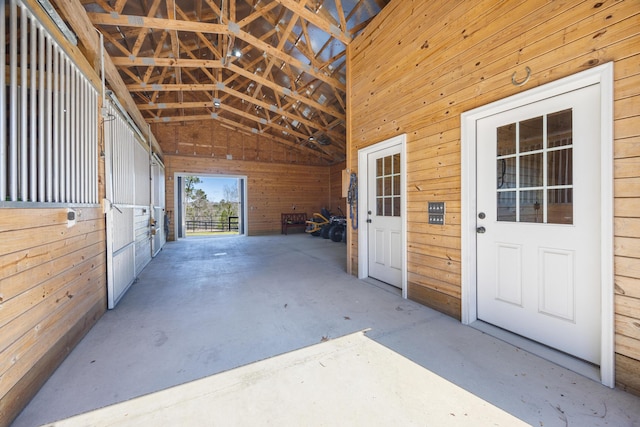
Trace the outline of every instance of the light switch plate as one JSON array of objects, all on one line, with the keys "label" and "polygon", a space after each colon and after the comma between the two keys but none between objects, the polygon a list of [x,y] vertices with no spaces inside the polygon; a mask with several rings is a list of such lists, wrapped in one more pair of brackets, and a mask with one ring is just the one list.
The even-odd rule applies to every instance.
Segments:
[{"label": "light switch plate", "polygon": [[436,225],[444,225],[445,209],[445,202],[428,202],[428,223]]}]

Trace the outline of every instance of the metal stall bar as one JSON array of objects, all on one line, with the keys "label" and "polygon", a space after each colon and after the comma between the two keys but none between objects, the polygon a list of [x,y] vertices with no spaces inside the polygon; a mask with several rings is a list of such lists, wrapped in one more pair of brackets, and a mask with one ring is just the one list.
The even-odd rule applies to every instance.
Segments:
[{"label": "metal stall bar", "polygon": [[85,103],[85,87],[83,79],[81,75],[79,75],[78,82],[78,92],[77,97],[78,101],[76,114],[78,126],[78,152],[77,201],[80,203],[86,203],[85,190],[87,177],[85,172],[87,161],[85,148],[88,141],[85,132],[86,122],[87,118],[86,114],[87,107]]},{"label": "metal stall bar", "polygon": [[[98,118],[100,118],[98,100],[98,94],[91,88],[91,94],[90,103],[92,113],[95,119],[90,121],[91,142],[90,147],[92,148],[91,157],[91,169],[90,173],[94,180],[92,184],[90,196],[92,201],[97,201],[99,197],[97,180],[98,172],[98,156],[104,156],[104,153],[99,151],[99,145],[100,143],[98,131],[99,127]],[[102,146],[104,149],[104,140],[102,142]],[[102,137],[104,138],[104,132]]]},{"label": "metal stall bar", "polygon": [[38,51],[39,55],[38,66],[39,71],[38,80],[39,93],[38,108],[38,180],[37,189],[38,187],[37,198],[38,202],[45,202],[45,173],[46,169],[45,164],[45,148],[46,144],[45,131],[45,105],[46,95],[45,76],[50,70],[45,66],[46,62],[45,51],[45,29],[39,25]]},{"label": "metal stall bar", "polygon": [[30,123],[29,146],[29,200],[33,202],[37,201],[37,171],[38,173],[37,162],[38,156],[36,155],[37,149],[37,141],[38,137],[37,132],[38,128],[37,113],[37,70],[37,41],[38,33],[36,24],[36,20],[31,17],[30,22],[30,62],[29,66],[30,76],[30,83],[29,87],[30,103],[29,101],[30,110],[29,125]]},{"label": "metal stall bar", "polygon": [[[50,201],[55,202],[59,201],[60,195],[59,173],[60,167],[60,120],[61,100],[61,96],[52,96],[53,121],[52,126],[53,137],[52,144],[52,167],[51,172],[52,180],[52,198]],[[53,46],[53,66],[52,70],[53,76],[53,95],[61,94],[61,85],[62,81],[61,72],[60,49],[55,43]]]},{"label": "metal stall bar", "polygon": [[66,55],[64,57],[64,68],[65,90],[62,94],[64,107],[62,111],[64,123],[64,131],[62,141],[63,164],[61,172],[62,192],[63,197],[61,202],[66,203],[70,202],[70,129],[70,100],[72,89],[72,82],[70,68],[70,62]]},{"label": "metal stall bar", "polygon": [[93,138],[91,138],[91,121],[97,121],[98,117],[97,118],[91,110],[91,92],[88,81],[84,80],[84,107],[85,113],[84,120],[85,124],[84,133],[86,142],[85,147],[84,172],[85,180],[83,180],[84,184],[84,201],[88,202],[92,199],[91,195],[92,169],[93,159],[92,155],[93,149]]},{"label": "metal stall bar", "polygon": [[[98,122],[98,116],[97,97],[90,97],[90,108],[95,119],[90,121],[89,120],[90,130],[90,146],[91,150],[90,155],[90,161],[91,159],[89,174],[92,177],[97,177],[98,171],[97,163],[98,161],[98,134],[97,130]],[[89,196],[92,202],[98,200],[98,194],[97,181],[92,181]]]},{"label": "metal stall bar", "polygon": [[[87,80],[84,81],[85,91],[86,123],[85,129],[86,141],[87,141],[85,154],[86,160],[85,174],[86,178],[85,195],[86,203],[98,199],[93,197],[93,177],[97,177],[97,170],[94,175],[93,168],[94,162],[97,161],[96,141],[94,139],[92,133],[93,123],[98,121],[100,116],[97,114],[97,110],[93,108],[92,99],[93,92]],[[97,94],[93,98],[97,98]]]},{"label": "metal stall bar", "polygon": [[19,0],[5,0],[0,7],[0,57],[5,57],[0,66],[0,117],[5,117],[0,122],[0,203],[98,203],[98,116],[97,91],[71,58],[30,10],[28,5]]},{"label": "metal stall bar", "polygon": [[28,201],[28,109],[28,57],[27,53],[28,45],[28,26],[26,8],[21,3],[20,8],[20,109],[20,147],[18,155],[19,161],[19,180],[18,184],[19,200],[24,201]]},{"label": "metal stall bar", "polygon": [[[0,7],[0,58],[4,58],[0,62],[0,117],[6,117],[6,76],[5,78],[6,66],[6,41],[5,6]],[[7,184],[6,162],[7,158],[7,147],[6,122],[3,118],[0,122],[0,202],[5,201],[7,194],[6,188]]]},{"label": "metal stall bar", "polygon": [[53,65],[53,44],[51,39],[46,37],[46,64],[45,68],[46,76],[46,99],[45,103],[46,121],[45,167],[46,173],[45,186],[46,184],[46,193],[44,201],[51,202],[53,198],[52,189],[53,188],[52,181],[52,156],[53,132],[52,128],[53,120],[53,92],[52,87],[55,68]]},{"label": "metal stall bar", "polygon": [[9,21],[10,27],[10,102],[9,110],[10,114],[9,128],[10,127],[8,144],[9,150],[9,201],[16,201],[18,197],[18,159],[17,152],[18,130],[18,111],[17,86],[18,88],[17,69],[18,66],[17,61],[18,39],[17,34],[18,30],[17,25],[17,6],[15,1],[10,1],[10,17]]},{"label": "metal stall bar", "polygon": [[72,203],[77,202],[76,185],[76,177],[77,165],[76,161],[77,153],[76,126],[76,109],[77,87],[77,71],[73,63],[69,62],[70,84],[70,89],[67,94],[69,103],[67,112],[69,123],[68,160],[68,177],[69,181],[68,188],[68,202]]}]

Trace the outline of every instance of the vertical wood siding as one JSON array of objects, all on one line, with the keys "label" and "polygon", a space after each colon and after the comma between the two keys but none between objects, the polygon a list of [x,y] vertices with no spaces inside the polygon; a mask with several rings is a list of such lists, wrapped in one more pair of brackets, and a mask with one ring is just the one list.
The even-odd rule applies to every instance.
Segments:
[{"label": "vertical wood siding", "polygon": [[[348,167],[357,171],[357,150],[397,135],[407,133],[408,281],[409,297],[457,318],[461,315],[460,203],[461,199],[460,113],[609,61],[614,61],[615,239],[616,378],[619,387],[640,394],[640,4],[637,0],[615,1],[547,1],[537,0],[496,2],[491,0],[428,2],[417,0],[393,0],[349,47]],[[427,201],[447,202],[446,226],[427,225]],[[349,238],[351,271],[357,271],[357,236],[351,231]],[[513,72],[522,81],[526,65],[532,69],[531,78],[523,87],[516,87],[510,82]]]}]

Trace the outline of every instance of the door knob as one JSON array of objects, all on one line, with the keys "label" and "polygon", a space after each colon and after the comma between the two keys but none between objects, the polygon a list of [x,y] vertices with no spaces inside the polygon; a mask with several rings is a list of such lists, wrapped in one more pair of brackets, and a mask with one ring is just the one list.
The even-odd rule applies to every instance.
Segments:
[{"label": "door knob", "polygon": [[372,223],[372,221],[369,217],[366,221],[368,223]]},{"label": "door knob", "polygon": [[479,227],[477,227],[477,233],[478,233],[482,234],[486,232],[486,231],[485,227],[481,226]]}]

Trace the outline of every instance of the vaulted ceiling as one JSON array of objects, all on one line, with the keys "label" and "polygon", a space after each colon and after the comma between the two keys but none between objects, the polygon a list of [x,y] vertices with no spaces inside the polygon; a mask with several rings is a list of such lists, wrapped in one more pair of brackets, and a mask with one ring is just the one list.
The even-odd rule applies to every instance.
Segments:
[{"label": "vaulted ceiling", "polygon": [[346,67],[346,46],[390,0],[81,0],[93,25],[103,34],[106,52],[110,55],[136,104],[148,123],[193,122],[201,120],[216,120],[226,127],[260,135],[297,150],[317,152],[331,164],[345,159]]}]

